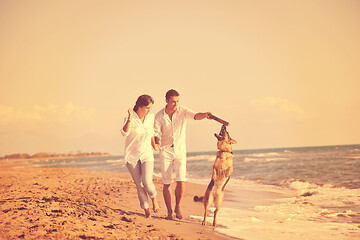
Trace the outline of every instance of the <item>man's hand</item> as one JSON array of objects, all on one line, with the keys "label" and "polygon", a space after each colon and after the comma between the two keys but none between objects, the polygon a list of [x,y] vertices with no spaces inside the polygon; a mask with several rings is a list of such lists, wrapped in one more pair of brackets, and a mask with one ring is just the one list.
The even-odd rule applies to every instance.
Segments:
[{"label": "man's hand", "polygon": [[229,126],[229,122],[226,121],[219,118],[215,116],[210,113],[209,114],[209,119],[212,119],[226,126]]},{"label": "man's hand", "polygon": [[207,119],[211,119],[212,114],[210,112],[207,112],[203,113],[197,113],[194,118],[196,120],[201,120],[207,118]]},{"label": "man's hand", "polygon": [[204,113],[206,114],[206,118],[209,119],[211,119],[212,114],[209,112]]}]

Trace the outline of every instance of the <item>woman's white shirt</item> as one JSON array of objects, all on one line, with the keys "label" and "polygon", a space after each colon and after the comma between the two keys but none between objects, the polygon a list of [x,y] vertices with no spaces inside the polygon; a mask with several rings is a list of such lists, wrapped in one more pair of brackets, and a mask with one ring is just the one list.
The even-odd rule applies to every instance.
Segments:
[{"label": "woman's white shirt", "polygon": [[[124,155],[126,163],[135,164],[140,160],[142,162],[150,161],[154,161],[154,157],[151,143],[151,139],[154,135],[154,115],[149,112],[142,123],[141,119],[140,119],[136,112],[134,112],[132,118],[132,122],[130,123],[130,127],[129,131],[125,133],[122,128],[121,132],[124,137],[125,135],[125,151]],[[125,117],[124,126],[127,121],[128,117]]]}]

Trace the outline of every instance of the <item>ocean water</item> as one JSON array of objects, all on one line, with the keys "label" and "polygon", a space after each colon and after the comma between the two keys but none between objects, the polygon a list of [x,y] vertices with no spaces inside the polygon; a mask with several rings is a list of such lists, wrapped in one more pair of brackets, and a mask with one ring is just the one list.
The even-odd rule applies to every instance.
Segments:
[{"label": "ocean water", "polygon": [[[282,186],[287,182],[295,179],[299,179],[321,185],[326,184],[331,184],[338,187],[355,188],[360,188],[360,145],[345,146],[308,147],[298,148],[265,149],[259,150],[246,150],[234,151],[234,157],[233,159],[234,171],[231,178],[250,180],[265,184]],[[206,153],[188,153],[189,177],[198,176],[205,178],[208,177],[216,152]]]},{"label": "ocean water", "polygon": [[[333,146],[290,148],[243,150],[235,150],[233,159],[234,171],[227,186],[223,206],[218,215],[218,225],[215,229],[218,233],[227,235],[235,238],[256,239],[263,232],[267,239],[360,239],[360,145],[348,145],[344,146]],[[105,157],[58,159],[52,159],[30,160],[34,167],[73,167],[99,171],[106,171],[127,172],[122,155]],[[215,159],[216,151],[210,152],[198,152],[188,153],[187,176],[189,181],[207,185],[210,181],[212,165]],[[160,176],[159,164],[155,154],[155,174]],[[193,218],[202,220],[202,216],[190,216]],[[210,225],[212,220],[211,215],[208,219]]]}]

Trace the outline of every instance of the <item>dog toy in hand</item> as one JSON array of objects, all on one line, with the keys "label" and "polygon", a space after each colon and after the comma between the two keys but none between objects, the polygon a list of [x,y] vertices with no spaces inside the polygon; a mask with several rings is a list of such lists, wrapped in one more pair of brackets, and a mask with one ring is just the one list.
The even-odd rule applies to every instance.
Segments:
[{"label": "dog toy in hand", "polygon": [[226,121],[219,118],[214,115],[210,114],[209,118],[214,120],[226,126],[229,126],[229,122]]}]

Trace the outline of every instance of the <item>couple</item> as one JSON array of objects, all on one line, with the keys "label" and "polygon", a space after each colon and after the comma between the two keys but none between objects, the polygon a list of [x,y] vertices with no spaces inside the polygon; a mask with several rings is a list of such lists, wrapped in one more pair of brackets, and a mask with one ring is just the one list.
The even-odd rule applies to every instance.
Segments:
[{"label": "couple", "polygon": [[176,183],[175,194],[176,201],[175,210],[176,218],[182,219],[182,215],[180,209],[180,203],[184,193],[184,184],[186,173],[186,148],[185,139],[186,123],[187,119],[201,120],[205,118],[210,118],[211,113],[196,113],[186,108],[179,105],[179,93],[175,90],[171,89],[166,94],[166,104],[165,108],[159,111],[155,116],[149,112],[155,101],[148,95],[143,95],[138,98],[133,109],[128,109],[128,115],[123,126],[122,133],[126,137],[125,142],[125,157],[126,165],[131,175],[136,186],[141,208],[144,209],[146,218],[151,216],[149,208],[149,203],[148,196],[152,199],[153,211],[157,212],[159,208],[156,198],[157,193],[153,181],[154,158],[151,146],[156,150],[160,150],[159,155],[163,187],[163,195],[168,212],[167,219],[172,219],[171,193],[170,186],[172,182],[172,176],[174,170]]}]

